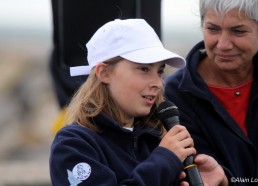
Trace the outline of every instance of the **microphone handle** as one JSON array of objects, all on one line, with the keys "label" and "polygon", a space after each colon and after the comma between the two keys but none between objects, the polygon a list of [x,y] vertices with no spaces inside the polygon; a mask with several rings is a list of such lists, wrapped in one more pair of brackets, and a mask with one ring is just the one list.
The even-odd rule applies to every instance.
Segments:
[{"label": "microphone handle", "polygon": [[[194,161],[194,156],[188,156],[183,163],[184,165],[184,170],[186,174],[186,178],[190,185],[191,186],[202,186],[204,185],[201,178],[199,171],[195,162]],[[162,124],[163,123],[165,128],[167,131],[171,129],[174,125],[179,124],[180,124],[179,118],[178,116],[174,116],[162,120]]]},{"label": "microphone handle", "polygon": [[199,172],[196,164],[194,161],[194,156],[188,156],[183,163],[184,165],[184,170],[187,176],[186,178],[190,185],[191,186],[203,186],[203,183]]}]

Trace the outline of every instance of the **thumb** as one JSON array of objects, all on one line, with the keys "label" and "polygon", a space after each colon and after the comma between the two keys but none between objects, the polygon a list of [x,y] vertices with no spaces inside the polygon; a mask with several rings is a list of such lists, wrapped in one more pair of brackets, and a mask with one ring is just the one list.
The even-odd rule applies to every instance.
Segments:
[{"label": "thumb", "polygon": [[195,162],[200,170],[200,171],[202,170],[206,171],[211,170],[218,166],[218,164],[216,160],[212,157],[204,154],[200,154],[196,156],[195,161]]},{"label": "thumb", "polygon": [[208,161],[208,158],[211,157],[204,154],[198,154],[195,158],[195,163],[200,164],[202,164]]}]

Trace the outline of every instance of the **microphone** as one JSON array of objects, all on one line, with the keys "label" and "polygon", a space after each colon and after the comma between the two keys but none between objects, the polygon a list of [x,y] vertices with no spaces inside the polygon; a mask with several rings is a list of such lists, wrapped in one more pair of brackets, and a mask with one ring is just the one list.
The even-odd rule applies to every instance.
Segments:
[{"label": "microphone", "polygon": [[[168,101],[164,101],[159,105],[157,109],[158,113],[158,116],[160,120],[163,124],[165,128],[167,131],[171,129],[174,125],[179,124],[180,124],[178,107],[172,102]],[[194,156],[192,155],[186,158],[183,163],[184,165],[184,169],[186,173],[186,177],[188,181],[191,186],[203,186],[203,183],[200,174],[194,161]]]}]

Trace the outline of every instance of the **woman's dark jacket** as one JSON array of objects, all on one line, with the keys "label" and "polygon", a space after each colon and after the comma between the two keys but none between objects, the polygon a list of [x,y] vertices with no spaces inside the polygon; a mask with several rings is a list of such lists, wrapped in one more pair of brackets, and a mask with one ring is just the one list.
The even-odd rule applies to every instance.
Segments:
[{"label": "woman's dark jacket", "polygon": [[166,79],[165,93],[165,97],[176,104],[179,108],[181,124],[186,126],[194,140],[194,143],[198,153],[204,153],[212,156],[234,176],[229,176],[229,181],[235,182],[240,185],[250,185],[252,181],[257,181],[252,183],[252,185],[258,185],[258,156],[257,152],[258,146],[258,81],[258,55],[255,56],[253,60],[254,64],[254,79],[252,87],[251,94],[246,121],[246,125],[248,136],[246,136],[239,126],[221,104],[209,90],[207,86],[197,71],[197,67],[200,62],[206,55],[204,48],[204,43],[200,42],[191,50],[186,59],[187,61],[187,66],[174,73]]}]

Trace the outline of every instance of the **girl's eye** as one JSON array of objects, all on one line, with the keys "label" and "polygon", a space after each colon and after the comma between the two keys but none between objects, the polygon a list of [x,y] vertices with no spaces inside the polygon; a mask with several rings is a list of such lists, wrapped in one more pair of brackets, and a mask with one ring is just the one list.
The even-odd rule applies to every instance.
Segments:
[{"label": "girl's eye", "polygon": [[159,75],[162,76],[164,75],[164,69],[160,69],[158,72]]},{"label": "girl's eye", "polygon": [[[138,68],[141,72],[148,73],[150,72],[152,67],[148,66],[139,66]],[[159,76],[163,76],[165,72],[164,73],[164,68],[166,67],[163,67],[159,69],[158,70],[157,72]]]},{"label": "girl's eye", "polygon": [[140,66],[142,67],[139,67],[141,71],[146,72],[150,71],[149,70],[149,68],[144,66]]}]

